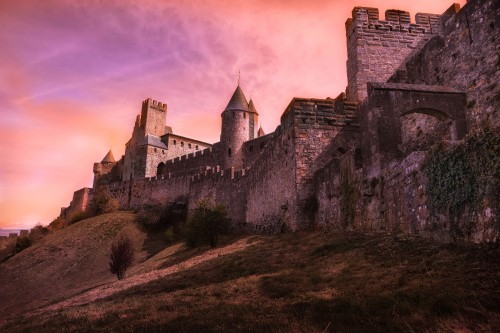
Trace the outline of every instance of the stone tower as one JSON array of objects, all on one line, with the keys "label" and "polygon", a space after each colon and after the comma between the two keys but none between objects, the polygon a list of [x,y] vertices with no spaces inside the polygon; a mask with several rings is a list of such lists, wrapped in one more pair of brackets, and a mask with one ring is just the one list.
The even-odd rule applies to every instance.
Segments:
[{"label": "stone tower", "polygon": [[142,103],[141,118],[141,126],[144,130],[144,134],[146,135],[150,134],[159,137],[166,133],[165,132],[167,109],[167,105],[163,103],[149,98]]},{"label": "stone tower", "polygon": [[221,134],[220,138],[221,148],[221,159],[223,163],[222,167],[225,169],[232,167],[236,170],[243,169],[243,157],[242,146],[244,142],[254,138],[255,134],[255,127],[258,115],[252,102],[250,107],[242,90],[238,85],[225,109],[221,114],[222,120]]},{"label": "stone tower", "polygon": [[348,84],[347,95],[347,100],[362,102],[367,96],[367,82],[385,82],[398,70],[402,63],[412,50],[422,41],[427,41],[435,34],[439,34],[439,15],[416,13],[416,24],[411,23],[409,12],[397,10],[386,10],[385,15],[385,20],[379,20],[379,12],[378,8],[355,7],[352,12],[352,17],[347,20],[345,24],[346,29],[348,58],[347,63]]}]

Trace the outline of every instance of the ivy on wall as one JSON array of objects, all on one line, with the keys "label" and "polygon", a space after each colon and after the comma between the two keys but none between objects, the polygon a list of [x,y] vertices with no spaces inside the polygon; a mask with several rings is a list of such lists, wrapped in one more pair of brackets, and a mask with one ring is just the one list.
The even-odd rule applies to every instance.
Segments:
[{"label": "ivy on wall", "polygon": [[483,202],[487,202],[495,217],[494,226],[498,233],[500,225],[500,134],[491,128],[487,128],[470,134],[457,144],[441,143],[432,148],[429,152],[423,165],[423,169],[427,178],[427,202],[431,212],[443,214],[449,217],[451,223],[450,228],[453,237],[470,234],[473,226],[473,219],[483,207]]}]

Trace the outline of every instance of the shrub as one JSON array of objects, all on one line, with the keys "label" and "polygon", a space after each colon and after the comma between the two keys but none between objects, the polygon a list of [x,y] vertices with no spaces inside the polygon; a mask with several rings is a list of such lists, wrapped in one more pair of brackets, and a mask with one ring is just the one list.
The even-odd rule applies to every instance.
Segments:
[{"label": "shrub", "polygon": [[116,239],[113,243],[111,247],[111,252],[109,256],[110,262],[109,261],[110,272],[117,275],[118,279],[121,280],[125,275],[126,270],[132,265],[134,257],[134,250],[133,245],[131,239],[127,236],[121,236],[120,238]]},{"label": "shrub", "polygon": [[173,227],[170,227],[164,232],[165,240],[168,244],[172,244],[175,242],[176,238],[176,234]]},{"label": "shrub", "polygon": [[211,247],[216,247],[218,242],[218,236],[228,231],[229,223],[226,208],[222,205],[213,206],[206,200],[201,200],[195,209],[192,216],[185,225],[184,232],[186,243],[189,247],[195,247],[204,243],[209,243]]},{"label": "shrub", "polygon": [[36,224],[31,230],[29,234],[29,239],[32,244],[36,243],[37,242],[44,237],[49,233],[49,229],[46,227],[44,227],[40,224]]},{"label": "shrub", "polygon": [[162,225],[163,216],[165,212],[165,207],[161,205],[157,205],[153,206],[146,206],[141,209],[137,214],[135,219],[138,224],[146,231],[151,232],[159,231],[162,229],[164,229]]},{"label": "shrub", "polygon": [[175,236],[180,233],[181,226],[185,223],[187,214],[187,202],[184,197],[179,197],[174,202],[170,203],[165,206],[163,205],[145,206],[139,211],[136,217],[136,222],[144,229],[149,232],[165,232],[170,227]]},{"label": "shrub", "polygon": [[22,236],[17,238],[15,246],[13,252],[14,254],[18,253],[27,248],[31,246],[32,244],[29,238],[30,237]]},{"label": "shrub", "polygon": [[89,211],[84,211],[79,213],[78,213],[72,217],[70,222],[69,223],[70,225],[81,221],[86,219],[92,217],[92,216]]},{"label": "shrub", "polygon": [[65,227],[65,223],[64,222],[61,218],[62,217],[56,217],[47,227],[49,231],[59,230]]},{"label": "shrub", "polygon": [[112,212],[118,210],[119,206],[118,201],[115,199],[110,197],[106,189],[102,186],[96,188],[89,208],[89,212],[90,216],[95,216],[103,214]]}]

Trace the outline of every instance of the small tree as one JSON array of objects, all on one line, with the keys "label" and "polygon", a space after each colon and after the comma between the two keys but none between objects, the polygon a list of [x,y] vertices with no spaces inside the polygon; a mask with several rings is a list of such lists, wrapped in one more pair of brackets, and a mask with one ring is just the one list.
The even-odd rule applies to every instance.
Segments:
[{"label": "small tree", "polygon": [[29,238],[30,237],[24,236],[19,236],[21,237],[17,237],[16,243],[13,252],[14,254],[18,253],[27,248],[31,246],[32,244]]},{"label": "small tree", "polygon": [[32,245],[33,244],[37,242],[47,235],[48,235],[49,231],[48,228],[43,226],[39,223],[38,224],[34,226],[31,230],[29,234],[29,239]]},{"label": "small tree", "polygon": [[95,190],[89,209],[89,213],[91,216],[95,216],[103,214],[112,212],[117,210],[119,205],[116,199],[110,197],[107,190],[102,186],[98,186]]},{"label": "small tree", "polygon": [[195,209],[192,216],[186,224],[184,231],[187,246],[194,247],[206,242],[209,243],[211,247],[216,247],[218,243],[218,236],[228,231],[229,221],[227,217],[227,212],[225,206],[221,205],[211,206],[207,200],[201,200]]},{"label": "small tree", "polygon": [[109,264],[110,268],[110,272],[117,275],[118,279],[121,280],[125,275],[126,270],[131,266],[134,258],[134,250],[133,245],[131,239],[127,236],[122,236],[114,241],[111,248],[111,252],[109,256],[110,260]]}]

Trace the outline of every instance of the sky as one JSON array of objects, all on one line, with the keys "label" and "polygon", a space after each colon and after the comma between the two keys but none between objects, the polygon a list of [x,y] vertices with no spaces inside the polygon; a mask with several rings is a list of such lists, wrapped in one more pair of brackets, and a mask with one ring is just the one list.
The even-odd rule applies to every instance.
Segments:
[{"label": "sky", "polygon": [[345,20],[350,16],[354,5],[380,8],[381,20],[386,9],[400,9],[409,11],[413,20],[417,12],[442,14],[453,2],[430,0],[411,2],[397,0],[361,0],[356,2],[339,0],[142,0],[0,0],[0,228],[29,228],[38,223],[46,225],[59,215],[61,207],[69,205],[73,192],[83,187],[92,187],[92,163],[101,161],[111,147],[117,161],[124,152],[124,144],[130,138],[136,115],[140,113],[141,102],[149,97],[168,104],[167,124],[173,127],[174,133],[212,143],[218,142],[220,133],[220,115],[237,85],[239,71],[241,86],[248,99],[252,98],[259,113],[261,125],[266,133],[274,131],[285,108],[293,97],[333,98],[346,89],[346,75]]}]

